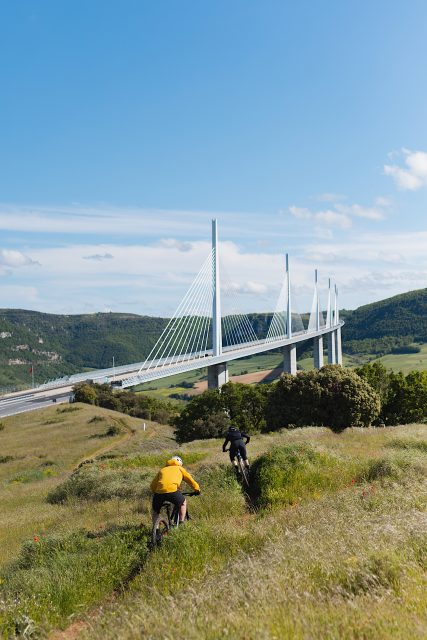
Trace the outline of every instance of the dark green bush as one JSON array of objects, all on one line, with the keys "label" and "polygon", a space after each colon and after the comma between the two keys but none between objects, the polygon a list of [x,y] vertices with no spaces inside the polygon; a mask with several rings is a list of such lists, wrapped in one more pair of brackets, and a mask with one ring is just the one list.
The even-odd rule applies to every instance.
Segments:
[{"label": "dark green bush", "polygon": [[74,388],[75,402],[82,402],[121,412],[136,417],[155,421],[166,424],[169,424],[177,413],[177,407],[171,403],[128,391],[115,391],[107,384],[78,383]]},{"label": "dark green bush", "polygon": [[265,421],[264,410],[266,402],[268,384],[261,387],[236,383],[227,383],[220,389],[208,390],[192,399],[175,419],[174,424],[176,428],[175,434],[178,442],[182,443],[196,439],[214,438],[223,436],[231,423],[238,428],[248,433],[255,433],[265,428]]},{"label": "dark green bush", "polygon": [[380,408],[380,401],[377,394],[368,383],[353,372],[338,366],[330,365],[317,371],[299,372],[295,377],[285,373],[273,387],[267,397],[266,410],[266,425],[269,430],[276,430],[283,427],[312,425],[327,426],[337,432],[347,427],[367,427],[377,418]]}]

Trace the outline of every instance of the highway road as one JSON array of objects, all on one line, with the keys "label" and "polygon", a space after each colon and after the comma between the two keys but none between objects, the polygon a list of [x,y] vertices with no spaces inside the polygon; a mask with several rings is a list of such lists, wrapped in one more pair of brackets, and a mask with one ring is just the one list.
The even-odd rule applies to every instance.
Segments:
[{"label": "highway road", "polygon": [[50,406],[54,404],[68,403],[72,392],[70,387],[69,389],[62,389],[55,392],[50,391],[49,393],[45,392],[44,393],[29,391],[9,395],[0,399],[0,418],[18,414],[43,408]]}]

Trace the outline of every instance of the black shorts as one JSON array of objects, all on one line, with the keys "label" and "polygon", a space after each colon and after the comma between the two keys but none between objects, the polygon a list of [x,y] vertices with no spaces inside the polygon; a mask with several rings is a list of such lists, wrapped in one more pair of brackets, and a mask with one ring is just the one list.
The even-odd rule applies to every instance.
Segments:
[{"label": "black shorts", "polygon": [[152,508],[155,513],[159,513],[162,506],[166,501],[170,502],[178,508],[185,502],[185,496],[179,491],[168,493],[158,494],[160,493],[154,493],[152,501]]},{"label": "black shorts", "polygon": [[231,447],[229,453],[231,462],[232,460],[232,463],[234,459],[239,451],[243,460],[247,460],[247,455],[246,448],[245,444],[242,442],[235,446]]}]

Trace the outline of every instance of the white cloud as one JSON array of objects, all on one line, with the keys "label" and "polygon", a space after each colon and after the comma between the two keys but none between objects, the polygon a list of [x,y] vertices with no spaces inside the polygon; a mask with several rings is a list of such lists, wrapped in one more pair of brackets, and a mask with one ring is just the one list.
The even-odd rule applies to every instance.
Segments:
[{"label": "white cloud", "polygon": [[350,207],[349,211],[353,216],[374,220],[381,220],[385,218],[384,212],[377,208],[371,207],[363,207],[359,205],[355,204]]},{"label": "white cloud", "polygon": [[33,260],[19,251],[14,250],[2,249],[0,252],[0,265],[10,267],[19,267],[39,264]]},{"label": "white cloud", "polygon": [[328,211],[323,211],[313,214],[314,219],[318,222],[337,227],[344,229],[351,228],[352,224],[351,218],[345,214],[330,210],[326,210]]},{"label": "white cloud", "polygon": [[353,222],[353,218],[363,218],[376,221],[385,219],[384,207],[386,207],[386,203],[385,199],[378,199],[381,203],[380,205],[377,201],[377,206],[373,207],[365,207],[358,204],[344,204],[337,201],[329,209],[317,211],[311,211],[310,209],[298,207],[293,205],[289,207],[290,214],[297,219],[302,220],[311,220],[318,224],[343,229],[348,229],[352,227]]},{"label": "white cloud", "polygon": [[167,248],[175,248],[181,252],[186,252],[191,251],[192,247],[192,243],[188,242],[180,241],[176,239],[161,239],[158,245]]},{"label": "white cloud", "polygon": [[83,259],[88,260],[102,261],[108,259],[112,259],[115,257],[110,253],[105,253],[103,254],[95,254],[87,256],[83,256]]},{"label": "white cloud", "polygon": [[387,208],[392,206],[393,205],[393,201],[392,199],[387,197],[380,196],[376,198],[375,199],[375,203],[378,207],[382,207]]},{"label": "white cloud", "polygon": [[290,206],[288,211],[292,214],[291,215],[298,219],[311,219],[313,216],[312,212],[306,208],[302,208],[294,206]]},{"label": "white cloud", "polygon": [[229,290],[235,293],[246,294],[266,294],[269,288],[264,284],[258,282],[248,281],[241,283],[232,283],[227,287],[227,291]]},{"label": "white cloud", "polygon": [[407,149],[402,149],[401,154],[403,157],[405,166],[403,168],[396,164],[388,165],[384,165],[384,174],[392,177],[399,188],[403,190],[416,190],[427,185],[427,153],[420,151],[411,151]]}]

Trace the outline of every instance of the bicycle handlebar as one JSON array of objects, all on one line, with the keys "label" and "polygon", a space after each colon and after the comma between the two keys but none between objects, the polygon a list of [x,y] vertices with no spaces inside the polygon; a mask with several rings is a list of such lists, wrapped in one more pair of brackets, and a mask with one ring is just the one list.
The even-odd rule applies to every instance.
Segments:
[{"label": "bicycle handlebar", "polygon": [[195,491],[193,492],[181,492],[182,495],[187,496],[196,496],[200,495],[200,491]]}]

